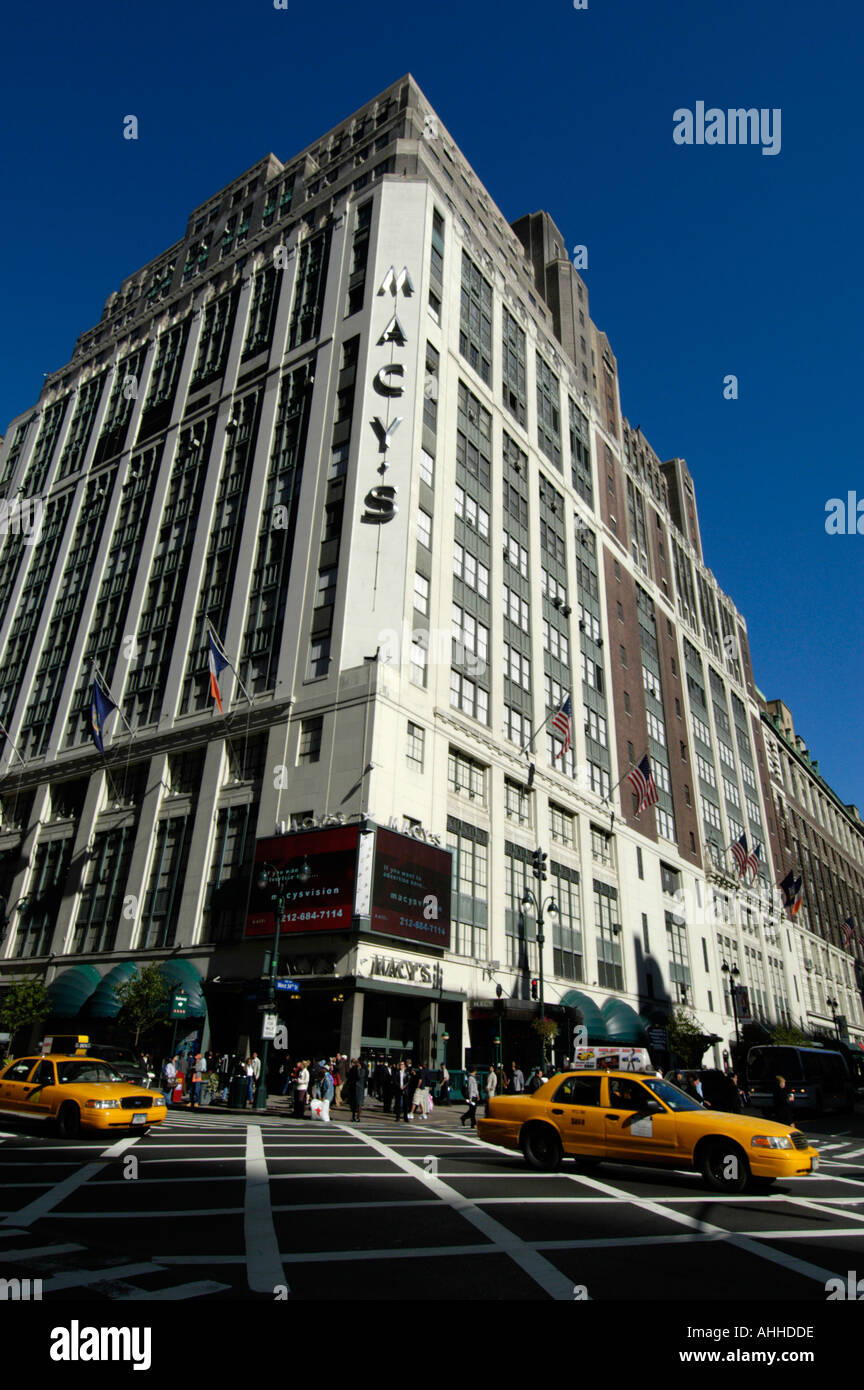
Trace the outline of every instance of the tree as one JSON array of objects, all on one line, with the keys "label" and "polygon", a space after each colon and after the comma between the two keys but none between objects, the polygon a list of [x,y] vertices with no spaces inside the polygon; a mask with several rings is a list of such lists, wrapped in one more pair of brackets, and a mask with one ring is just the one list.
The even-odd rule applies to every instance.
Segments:
[{"label": "tree", "polygon": [[798,1046],[807,1046],[810,1042],[810,1038],[799,1028],[795,1025],[786,1025],[779,1024],[771,1030],[771,1043],[775,1045]]},{"label": "tree", "polygon": [[699,1067],[708,1042],[697,1021],[687,1009],[679,1005],[672,1010],[666,1025],[669,1051],[677,1056],[685,1069],[694,1069]]},{"label": "tree", "polygon": [[52,1005],[43,981],[25,980],[11,986],[0,1008],[0,1028],[11,1033],[6,1056],[11,1056],[16,1033],[24,1027],[39,1021],[51,1013]]},{"label": "tree", "polygon": [[148,1032],[158,1024],[168,1023],[173,990],[155,963],[146,966],[128,980],[115,987],[114,993],[120,1004],[119,1019],[134,1032],[134,1042],[137,1050],[141,1035]]}]

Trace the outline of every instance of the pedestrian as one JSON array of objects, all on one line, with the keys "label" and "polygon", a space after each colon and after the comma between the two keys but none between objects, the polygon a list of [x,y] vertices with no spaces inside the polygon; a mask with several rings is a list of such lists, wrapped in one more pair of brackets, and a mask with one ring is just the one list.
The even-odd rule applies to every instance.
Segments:
[{"label": "pedestrian", "polygon": [[442,1064],[438,1097],[438,1104],[449,1106],[451,1104],[450,1095],[450,1076],[446,1065]]},{"label": "pedestrian", "polygon": [[255,1073],[251,1055],[247,1057],[244,1066],[244,1073],[246,1078],[247,1088],[246,1098],[244,1104],[252,1107],[254,1099]]},{"label": "pedestrian", "polygon": [[426,1067],[421,1067],[417,1074],[417,1084],[412,1097],[412,1116],[418,1114],[424,1121],[427,1114],[429,1091],[426,1081]]},{"label": "pedestrian", "polygon": [[342,1091],[347,1075],[347,1065],[346,1060],[341,1052],[337,1052],[334,1063],[334,1072],[335,1094],[333,1108],[343,1108]]},{"label": "pedestrian", "polygon": [[176,1084],[177,1071],[174,1058],[168,1058],[163,1065],[161,1077],[161,1088],[165,1096],[167,1106],[172,1103],[173,1092]]},{"label": "pedestrian", "polygon": [[400,1061],[394,1071],[392,1080],[393,1088],[393,1112],[397,1124],[401,1118],[408,1118],[407,1112],[408,1094],[407,1089],[409,1077],[405,1067],[404,1061]]},{"label": "pedestrian", "polygon": [[324,1062],[324,1071],[322,1079],[320,1084],[321,1120],[325,1122],[329,1122],[330,1118],[329,1112],[331,1103],[335,1092],[334,1078]]},{"label": "pedestrian", "polygon": [[282,1097],[288,1094],[292,1085],[292,1070],[290,1054],[286,1054],[285,1058],[280,1067],[279,1075],[283,1078]]},{"label": "pedestrian", "polygon": [[523,1073],[516,1063],[512,1061],[508,1088],[509,1092],[515,1094],[523,1092],[525,1088],[525,1082]]},{"label": "pedestrian", "polygon": [[228,1096],[230,1078],[233,1070],[234,1058],[231,1054],[225,1053],[219,1058],[218,1071],[220,1090],[220,1098],[223,1102],[227,1102]]},{"label": "pedestrian", "polygon": [[365,1097],[366,1087],[366,1066],[359,1058],[351,1061],[347,1077],[346,1088],[352,1112],[352,1121],[359,1121]]},{"label": "pedestrian", "polygon": [[748,1105],[748,1097],[746,1089],[740,1083],[737,1072],[732,1072],[729,1077],[735,1087],[739,1097],[740,1103],[742,1109]]},{"label": "pedestrian", "polygon": [[530,1075],[525,1089],[527,1094],[532,1094],[538,1090],[545,1082],[545,1078],[540,1067],[534,1066]]},{"label": "pedestrian", "polygon": [[785,1077],[781,1075],[776,1075],[773,1090],[773,1099],[774,1117],[779,1123],[791,1126],[793,1122],[790,1101]]},{"label": "pedestrian", "polygon": [[465,1083],[465,1099],[468,1107],[465,1113],[460,1117],[460,1121],[463,1126],[466,1120],[470,1121],[470,1129],[476,1129],[476,1111],[479,1098],[479,1089],[476,1076],[476,1067],[471,1067],[468,1071]]},{"label": "pedestrian", "polygon": [[305,1119],[305,1110],[310,1076],[307,1062],[302,1061],[299,1065],[294,1085],[294,1109],[293,1114],[295,1118]]},{"label": "pedestrian", "polygon": [[391,1113],[393,1097],[393,1071],[392,1067],[388,1061],[384,1061],[381,1068],[380,1087],[380,1091],[382,1099],[382,1113],[387,1114]]},{"label": "pedestrian", "polygon": [[187,1075],[188,1087],[188,1092],[190,1100],[190,1109],[194,1110],[199,1107],[201,1084],[204,1072],[204,1065],[202,1055],[198,1052],[192,1061],[190,1069]]},{"label": "pedestrian", "polygon": [[420,1074],[418,1068],[412,1065],[409,1060],[407,1067],[406,1096],[406,1108],[405,1117],[406,1121],[412,1121],[414,1112],[414,1098],[417,1090],[420,1084]]},{"label": "pedestrian", "polygon": [[253,1093],[250,1094],[250,1106],[253,1101],[253,1094],[257,1092],[261,1077],[262,1063],[256,1051],[251,1054],[251,1061],[253,1081]]},{"label": "pedestrian", "polygon": [[498,1082],[497,1074],[493,1068],[490,1068],[485,1081],[485,1110],[487,1117],[490,1112],[490,1103],[496,1094]]}]

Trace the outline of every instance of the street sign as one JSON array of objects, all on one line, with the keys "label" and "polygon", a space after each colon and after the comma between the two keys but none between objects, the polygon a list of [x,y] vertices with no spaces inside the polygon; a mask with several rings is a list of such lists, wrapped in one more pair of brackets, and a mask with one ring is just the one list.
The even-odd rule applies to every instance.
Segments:
[{"label": "street sign", "polygon": [[261,1039],[272,1039],[276,1037],[278,1018],[276,1014],[272,1013],[266,1013],[262,1020]]},{"label": "street sign", "polygon": [[170,1018],[175,1019],[183,1018],[187,1016],[189,1003],[188,996],[183,990],[176,990],[172,998]]},{"label": "street sign", "polygon": [[656,1049],[663,1051],[668,1050],[668,1038],[667,1029],[660,1027],[649,1028],[648,1035],[650,1045]]},{"label": "street sign", "polygon": [[263,1002],[259,1002],[257,1006],[257,1011],[265,1014],[271,1011],[273,1006],[271,1001],[267,1001]]},{"label": "street sign", "polygon": [[300,988],[299,982],[288,978],[277,978],[275,984],[276,989],[280,991],[299,992]]}]

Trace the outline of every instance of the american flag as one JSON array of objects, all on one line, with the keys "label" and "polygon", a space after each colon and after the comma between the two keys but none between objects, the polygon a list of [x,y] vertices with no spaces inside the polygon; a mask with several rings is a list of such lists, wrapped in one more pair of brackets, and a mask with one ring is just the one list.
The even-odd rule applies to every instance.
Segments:
[{"label": "american flag", "polygon": [[784,906],[793,917],[801,907],[803,896],[803,881],[801,876],[796,877],[793,870],[790,870],[779,886],[783,895]]},{"label": "american flag", "polygon": [[754,880],[758,873],[758,870],[762,847],[761,843],[755,845],[755,849],[747,856],[746,863],[746,867],[752,871],[752,879]]},{"label": "american flag", "polygon": [[554,757],[564,756],[572,744],[572,697],[568,696],[560,708],[552,717],[551,724],[563,737],[563,746]]},{"label": "american flag", "polygon": [[640,763],[629,772],[627,779],[637,796],[638,800],[635,814],[639,815],[644,808],[656,805],[658,801],[658,792],[656,783],[652,772],[649,756],[647,752]]},{"label": "american flag", "polygon": [[746,833],[742,832],[740,838],[731,845],[731,851],[738,867],[739,877],[745,878],[748,866],[752,862],[752,857],[748,851]]},{"label": "american flag", "polygon": [[847,947],[852,945],[854,938],[854,923],[851,914],[842,925],[842,930],[844,937],[844,942]]}]

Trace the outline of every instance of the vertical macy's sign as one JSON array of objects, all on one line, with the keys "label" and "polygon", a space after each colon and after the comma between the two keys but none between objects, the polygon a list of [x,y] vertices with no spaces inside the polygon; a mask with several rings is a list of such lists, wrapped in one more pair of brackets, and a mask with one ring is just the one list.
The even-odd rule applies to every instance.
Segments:
[{"label": "vertical macy's sign", "polygon": [[[391,265],[378,291],[379,297],[390,293],[394,301],[394,311],[377,344],[382,347],[391,344],[391,359],[395,350],[404,348],[408,341],[395,310],[400,291],[406,298],[414,294],[413,284],[406,266],[398,273]],[[398,509],[396,502],[398,486],[381,483],[372,488],[363,499],[365,507],[360,520],[368,524],[382,524],[393,519]],[[392,360],[378,369],[373,380],[373,390],[389,401],[404,395],[404,364]],[[382,457],[378,470],[382,477],[388,470],[387,453],[391,440],[404,417],[396,416],[390,421],[389,416],[385,422],[376,414],[371,423]]]}]

